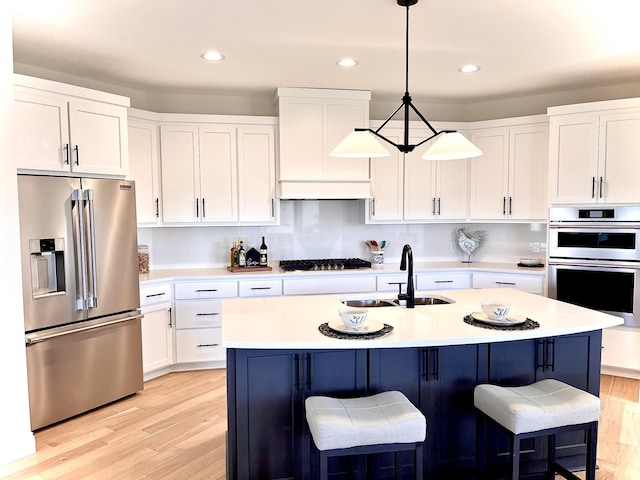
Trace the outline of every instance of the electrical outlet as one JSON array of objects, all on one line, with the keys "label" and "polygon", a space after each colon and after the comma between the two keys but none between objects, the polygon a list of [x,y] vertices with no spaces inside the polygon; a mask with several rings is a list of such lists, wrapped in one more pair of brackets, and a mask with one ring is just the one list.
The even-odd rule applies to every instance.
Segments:
[{"label": "electrical outlet", "polygon": [[532,242],[531,244],[533,254],[534,253],[540,253],[541,247],[540,242]]}]

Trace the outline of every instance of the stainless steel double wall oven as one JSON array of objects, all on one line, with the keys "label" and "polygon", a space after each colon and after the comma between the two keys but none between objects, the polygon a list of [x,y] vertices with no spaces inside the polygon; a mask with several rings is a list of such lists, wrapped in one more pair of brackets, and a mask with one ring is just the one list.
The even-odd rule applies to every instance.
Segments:
[{"label": "stainless steel double wall oven", "polygon": [[549,240],[549,296],[559,300],[609,313],[623,318],[626,326],[640,327],[640,206],[601,206],[595,207],[554,207],[550,209]]}]

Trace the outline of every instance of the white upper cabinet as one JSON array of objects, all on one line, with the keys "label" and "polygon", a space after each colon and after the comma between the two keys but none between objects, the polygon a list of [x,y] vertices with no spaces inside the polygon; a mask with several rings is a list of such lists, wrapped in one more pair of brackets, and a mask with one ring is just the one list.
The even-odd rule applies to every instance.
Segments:
[{"label": "white upper cabinet", "polygon": [[369,106],[370,92],[295,88],[278,88],[278,99],[280,126],[279,136],[280,140],[279,177],[281,198],[342,198],[368,198],[370,194],[368,159],[347,159],[330,157],[329,153],[356,127],[369,127]]},{"label": "white upper cabinet", "polygon": [[279,205],[277,205],[276,192],[275,128],[262,126],[244,126],[237,129],[238,139],[237,143],[238,151],[238,173],[239,221],[254,223],[272,223],[278,220]]},{"label": "white upper cabinet", "polygon": [[155,225],[160,223],[161,201],[160,165],[159,150],[158,127],[156,122],[129,117],[128,122],[129,154],[129,178],[135,181],[136,193],[136,199],[137,221],[139,225]]},{"label": "white upper cabinet", "polygon": [[[368,214],[367,221],[371,223],[420,222],[439,220],[465,220],[467,216],[468,183],[468,160],[442,161],[428,161],[420,158],[432,144],[432,140],[418,147],[410,154],[403,154],[393,147],[389,148],[391,157],[371,159],[371,199],[368,203]],[[397,143],[401,143],[403,133],[402,129],[385,129],[384,136]],[[428,137],[430,133],[423,131],[422,136],[410,137],[410,143],[415,144]],[[421,131],[411,130],[416,135]]]},{"label": "white upper cabinet", "polygon": [[162,176],[162,215],[164,224],[275,224],[279,217],[275,194],[276,188],[275,127],[271,125],[196,124],[186,122],[173,124],[162,123],[160,127]]},{"label": "white upper cabinet", "polygon": [[640,174],[640,99],[627,99],[550,108],[550,136],[549,201],[553,204],[588,203],[627,203],[640,201],[640,190],[636,184]]},{"label": "white upper cabinet", "polygon": [[15,74],[15,107],[14,112],[16,139],[15,146],[17,167],[23,169],[74,174],[92,174],[123,177],[128,174],[128,145],[127,116],[128,98],[50,81]]},{"label": "white upper cabinet", "polygon": [[471,159],[469,215],[471,220],[531,220],[544,221],[547,216],[546,186],[547,170],[548,125],[544,123],[535,123],[474,130],[471,135],[471,141],[483,152],[482,156]]}]

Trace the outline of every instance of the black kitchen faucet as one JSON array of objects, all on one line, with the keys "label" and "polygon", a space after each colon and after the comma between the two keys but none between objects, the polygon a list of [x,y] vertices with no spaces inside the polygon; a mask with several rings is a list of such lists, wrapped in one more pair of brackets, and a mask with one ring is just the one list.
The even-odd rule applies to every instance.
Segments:
[{"label": "black kitchen faucet", "polygon": [[[411,246],[407,244],[405,244],[402,251],[402,259],[401,257],[400,271],[408,270],[407,287],[405,294],[399,293],[398,300],[406,300],[406,308],[414,308],[415,304],[415,294],[413,276],[413,256]],[[407,262],[408,264],[408,269],[407,268]]]}]

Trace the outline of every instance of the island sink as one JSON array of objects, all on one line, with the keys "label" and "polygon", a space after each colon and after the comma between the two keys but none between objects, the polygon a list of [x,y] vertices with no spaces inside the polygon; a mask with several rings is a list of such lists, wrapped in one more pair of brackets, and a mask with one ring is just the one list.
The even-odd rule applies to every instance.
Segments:
[{"label": "island sink", "polygon": [[[390,307],[405,306],[405,300],[391,299],[349,299],[347,300],[341,300],[345,305],[351,307],[365,308]],[[449,298],[437,296],[426,296],[422,297],[417,297],[413,300],[415,306],[450,304],[455,302]]]}]

